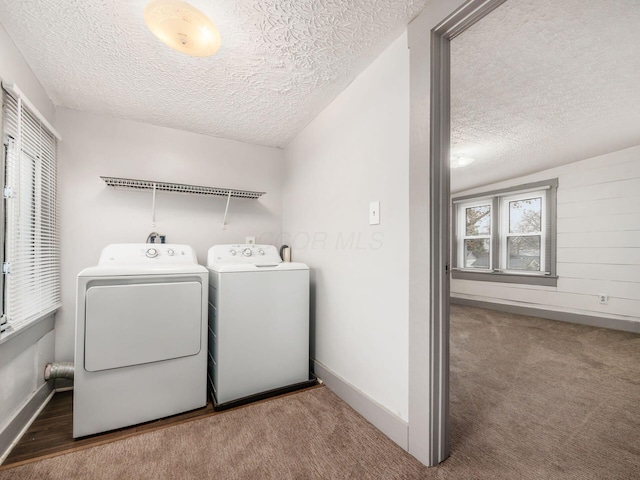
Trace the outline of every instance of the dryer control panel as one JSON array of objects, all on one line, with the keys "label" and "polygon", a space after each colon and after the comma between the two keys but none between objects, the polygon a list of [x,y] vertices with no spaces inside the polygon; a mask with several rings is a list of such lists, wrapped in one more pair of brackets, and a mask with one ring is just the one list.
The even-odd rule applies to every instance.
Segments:
[{"label": "dryer control panel", "polygon": [[241,244],[232,244],[228,245],[218,245],[211,247],[208,253],[208,265],[215,264],[276,264],[281,263],[282,260],[275,246],[271,245]]},{"label": "dryer control panel", "polygon": [[99,265],[144,264],[181,265],[188,265],[197,264],[197,260],[195,252],[191,246],[175,244],[155,244],[145,243],[143,244],[115,244],[109,245],[103,249],[99,261]]}]

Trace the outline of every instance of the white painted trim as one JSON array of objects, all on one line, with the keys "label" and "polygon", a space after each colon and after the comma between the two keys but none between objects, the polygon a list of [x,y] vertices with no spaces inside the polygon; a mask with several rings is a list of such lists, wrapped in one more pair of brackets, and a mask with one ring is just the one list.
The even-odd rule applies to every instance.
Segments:
[{"label": "white painted trim", "polygon": [[17,330],[10,330],[0,335],[0,345],[3,345],[0,351],[0,366],[6,361],[14,357],[30,345],[32,345],[49,332],[54,329],[54,318],[55,310],[45,314],[29,323],[23,327]]},{"label": "white painted trim", "polygon": [[408,423],[400,417],[390,411],[321,363],[313,360],[315,375],[324,382],[326,386],[378,429],[405,450],[408,450]]},{"label": "white painted trim", "polygon": [[44,384],[34,393],[21,410],[17,413],[9,424],[0,434],[0,465],[2,464],[38,416],[54,395],[55,392],[49,382]]},{"label": "white painted trim", "polygon": [[521,315],[530,316],[565,322],[585,325],[634,333],[640,333],[640,322],[628,320],[610,318],[552,310],[496,302],[492,302],[452,296],[449,301],[454,304],[494,310]]},{"label": "white painted trim", "polygon": [[449,41],[506,0],[432,0],[409,25],[410,69],[410,150],[409,213],[410,217],[409,324],[409,452],[428,467],[445,460],[449,454],[449,290],[448,269],[450,233],[449,216],[449,115]]}]

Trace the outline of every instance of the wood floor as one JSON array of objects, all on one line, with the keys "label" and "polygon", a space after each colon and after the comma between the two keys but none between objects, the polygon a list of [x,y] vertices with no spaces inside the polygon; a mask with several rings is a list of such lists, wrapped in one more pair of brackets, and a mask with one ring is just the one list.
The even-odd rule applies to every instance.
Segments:
[{"label": "wood floor", "polygon": [[[244,407],[242,406],[222,411],[215,411],[210,402],[203,408],[135,426],[78,439],[73,439],[72,430],[73,391],[67,391],[55,394],[7,458],[0,468],[24,463],[81,449],[100,445],[145,432],[213,415],[223,414],[228,411]],[[316,388],[319,386],[312,386],[307,388]],[[287,393],[279,396],[292,395]]]},{"label": "wood floor", "polygon": [[101,444],[154,429],[184,422],[193,419],[218,414],[213,408],[212,404],[208,403],[206,407],[170,417],[136,426],[82,438],[77,440],[72,438],[72,429],[73,391],[57,392],[4,462],[3,466],[28,460]]}]

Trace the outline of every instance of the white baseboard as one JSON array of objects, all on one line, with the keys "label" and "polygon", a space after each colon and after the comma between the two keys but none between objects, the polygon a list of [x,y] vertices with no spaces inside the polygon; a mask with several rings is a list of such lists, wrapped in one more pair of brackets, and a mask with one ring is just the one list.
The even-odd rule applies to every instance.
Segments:
[{"label": "white baseboard", "polygon": [[38,389],[20,411],[0,434],[0,465],[1,465],[37,417],[53,396],[55,392],[48,381]]},{"label": "white baseboard", "polygon": [[315,375],[325,383],[327,387],[387,436],[405,450],[408,450],[408,423],[404,420],[381,405],[321,363],[317,361],[313,360]]}]

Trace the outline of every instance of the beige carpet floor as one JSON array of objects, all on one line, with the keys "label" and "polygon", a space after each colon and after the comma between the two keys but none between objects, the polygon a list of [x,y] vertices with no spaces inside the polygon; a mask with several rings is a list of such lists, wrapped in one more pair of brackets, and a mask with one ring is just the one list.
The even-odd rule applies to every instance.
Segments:
[{"label": "beige carpet floor", "polygon": [[311,390],[107,444],[0,471],[0,480],[46,479],[466,479],[640,479],[640,335],[631,334],[456,306],[452,308],[452,343],[451,400],[452,456],[438,467],[427,469],[370,425],[325,387]]},{"label": "beige carpet floor", "polygon": [[616,479],[625,480],[640,479],[640,335],[635,334],[454,305],[451,316],[451,406],[452,446],[451,465],[465,465],[471,475],[451,478],[550,479]]},{"label": "beige carpet floor", "polygon": [[285,397],[149,433],[0,472],[1,480],[42,479],[226,479],[302,479],[375,478],[386,479],[419,478],[427,469],[390,441],[325,387],[321,387]]}]

